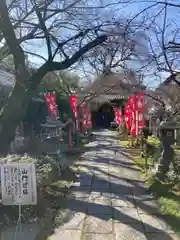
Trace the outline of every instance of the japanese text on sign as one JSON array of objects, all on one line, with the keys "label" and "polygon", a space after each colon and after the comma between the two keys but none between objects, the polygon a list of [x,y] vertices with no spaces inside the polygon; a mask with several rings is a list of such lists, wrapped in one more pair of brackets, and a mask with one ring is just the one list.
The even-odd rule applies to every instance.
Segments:
[{"label": "japanese text on sign", "polygon": [[5,205],[19,205],[17,204],[26,205],[33,205],[37,203],[37,197],[36,180],[35,169],[35,165],[33,164],[19,163],[21,164],[3,164],[1,167],[1,177],[2,199],[2,203]]}]

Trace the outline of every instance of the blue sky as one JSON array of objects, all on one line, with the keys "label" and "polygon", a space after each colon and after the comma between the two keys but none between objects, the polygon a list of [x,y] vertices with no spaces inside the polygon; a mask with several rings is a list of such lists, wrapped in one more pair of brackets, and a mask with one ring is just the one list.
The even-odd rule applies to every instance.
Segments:
[{"label": "blue sky", "polygon": [[[168,42],[173,40],[172,31],[178,27],[180,28],[180,8],[170,7],[168,7],[167,16],[167,24],[168,28],[166,30],[165,37],[165,41]],[[124,10],[125,14],[129,14],[133,16],[139,13],[144,9],[147,8],[152,5],[159,1],[149,1],[149,3],[148,3],[144,1],[140,1],[140,3],[131,3],[133,4],[127,6]],[[146,77],[145,82],[148,86],[154,88],[160,81],[161,79],[161,82],[166,79],[169,75],[169,73],[165,72],[159,72],[158,77],[148,76]],[[164,5],[162,4],[159,5],[150,9],[148,9],[148,12],[149,16],[153,16],[157,14]],[[162,28],[164,19],[164,11],[162,15],[161,13],[156,19],[156,23]],[[169,2],[171,3],[180,4],[180,0],[170,0]],[[151,38],[155,45],[156,43],[156,39],[152,32]],[[138,15],[137,19],[141,19],[142,15]],[[166,2],[166,0],[164,0],[160,2]],[[147,32],[147,34],[151,34],[151,32]],[[179,39],[179,37],[177,34],[177,39]]]},{"label": "blue sky", "polygon": [[[118,5],[108,8],[108,10],[103,14],[107,14],[111,19],[111,13],[112,11],[114,15],[117,19],[130,18],[131,18],[137,14],[142,11],[142,9],[146,8],[151,5],[155,3],[157,1],[149,1],[148,3],[145,1],[140,1],[136,0],[138,1],[133,1],[134,3],[116,6]],[[172,30],[174,26],[174,21],[179,27],[180,25],[180,11],[176,11],[178,10],[174,8],[169,8],[168,11],[168,23],[171,24],[168,31]],[[32,41],[30,46],[27,48],[31,49],[29,50],[36,49],[35,53],[42,55],[46,58],[46,49],[43,45],[42,41],[37,42],[33,41]],[[158,83],[157,78],[151,76],[146,78],[146,82],[150,87],[154,87]],[[160,7],[162,8],[162,5],[159,6],[148,10],[149,16],[153,16],[158,12]],[[38,59],[35,57],[30,56],[30,61],[36,65],[38,65],[42,64],[42,60]],[[163,18],[161,16],[157,18],[157,24],[162,25]],[[164,79],[169,75],[166,73],[159,73],[163,80]],[[108,4],[111,0],[101,0],[104,4]],[[133,63],[129,65],[131,66],[129,67],[135,68],[137,67],[135,63]],[[171,0],[171,3],[179,3],[180,1],[178,0]],[[91,5],[97,3],[97,1],[93,0],[95,1],[90,1]],[[136,18],[138,19],[136,20],[141,20],[142,15]],[[172,39],[170,38],[172,37],[167,34],[167,39]],[[154,38],[152,35],[152,39],[154,40]]]}]

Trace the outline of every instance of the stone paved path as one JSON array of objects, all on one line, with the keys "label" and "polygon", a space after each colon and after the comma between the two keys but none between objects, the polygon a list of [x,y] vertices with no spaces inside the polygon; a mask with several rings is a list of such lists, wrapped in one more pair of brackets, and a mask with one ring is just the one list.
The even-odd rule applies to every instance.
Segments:
[{"label": "stone paved path", "polygon": [[140,173],[134,166],[131,161],[122,155],[114,133],[110,131],[104,131],[102,132],[96,132],[96,141],[90,143],[87,147],[87,152],[83,155],[82,159],[79,163],[80,167],[79,182],[75,183],[72,189],[74,197],[67,202],[67,208],[70,212],[70,219],[64,224],[57,228],[50,239],[59,240],[132,240],[173,240],[178,239],[172,232],[170,228],[162,220],[155,203],[152,198],[147,194],[142,182],[139,177]]}]

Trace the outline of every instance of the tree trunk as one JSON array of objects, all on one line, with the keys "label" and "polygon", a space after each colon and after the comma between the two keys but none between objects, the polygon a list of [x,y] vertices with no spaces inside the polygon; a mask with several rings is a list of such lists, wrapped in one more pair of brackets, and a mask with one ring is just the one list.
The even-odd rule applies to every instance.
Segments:
[{"label": "tree trunk", "polygon": [[15,130],[22,118],[25,110],[25,104],[23,104],[25,97],[25,89],[18,84],[15,84],[15,86],[12,93],[9,97],[8,102],[4,107],[1,112],[0,119],[0,150],[1,152],[6,153],[8,149],[10,143],[14,136]]},{"label": "tree trunk", "polygon": [[3,107],[0,113],[0,152],[3,153],[7,153],[8,151],[10,142],[14,139],[15,134],[15,130],[22,120],[26,112],[28,105],[30,102],[33,96],[36,89],[43,77],[46,73],[46,65],[43,65],[37,72],[30,77],[29,82],[27,79],[27,86],[26,86],[22,84],[21,85],[17,79],[13,90],[10,96],[9,96],[7,104]]}]

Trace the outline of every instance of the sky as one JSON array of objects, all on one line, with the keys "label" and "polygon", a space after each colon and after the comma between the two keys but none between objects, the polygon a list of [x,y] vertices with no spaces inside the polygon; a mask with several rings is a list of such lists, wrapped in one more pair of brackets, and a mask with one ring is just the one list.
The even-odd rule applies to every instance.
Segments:
[{"label": "sky", "polygon": [[[169,7],[168,6],[167,18],[167,22],[166,37],[165,41],[172,41],[172,30],[173,30],[178,27],[180,28],[180,6],[179,4],[179,8]],[[124,10],[125,14],[135,15],[139,13],[144,9],[159,1],[149,1],[149,3],[148,3],[144,1],[140,1],[140,3],[133,3],[127,6]],[[146,77],[144,82],[148,87],[152,88],[156,87],[159,82],[162,82],[171,74],[167,72],[159,72],[157,77],[151,75]],[[161,10],[163,5],[159,5],[156,7],[154,7],[148,10],[149,17],[154,16],[158,13],[161,7]],[[164,20],[164,14],[160,14],[156,19],[157,24],[162,28]],[[180,4],[179,0],[170,0],[169,2],[171,3]],[[157,40],[153,34],[150,36],[152,40],[155,43]],[[138,15],[137,19],[141,19],[142,15]],[[164,0],[160,2],[166,2],[166,0]],[[137,1],[134,2],[138,2],[138,0]]]},{"label": "sky", "polygon": [[[111,18],[111,12],[113,12],[113,18],[114,16],[118,19],[131,18],[149,6],[155,3],[157,1],[149,1],[147,4],[147,1],[138,1],[132,0],[133,3],[116,6],[113,5],[107,9],[104,14]],[[180,25],[180,9],[173,8],[169,8],[168,11],[168,31],[171,32],[175,25],[173,24],[176,23],[179,27]],[[42,41],[37,42],[31,40],[31,44],[27,47],[30,51],[36,49],[35,52],[38,54],[42,55],[43,57],[47,57],[46,52],[46,48],[42,42]],[[154,88],[159,82],[159,78],[151,76],[147,76],[145,79],[145,83],[150,87]],[[30,56],[29,59],[33,64],[37,66],[42,64],[42,60],[32,56]],[[149,16],[150,17],[154,16],[159,10],[159,5],[158,7],[150,9],[148,12]],[[161,72],[159,74],[162,82],[164,80],[168,77],[168,73]],[[134,69],[138,68],[139,64],[133,62],[129,64],[130,68]],[[113,0],[100,0],[102,4],[106,4],[113,3]],[[161,16],[157,18],[157,23],[162,26],[163,22],[163,18]],[[89,5],[93,5],[97,4],[97,0],[89,1]],[[179,3],[179,0],[171,0],[171,3]],[[151,37],[153,42],[156,40],[154,36],[153,35],[149,37]],[[141,19],[142,15],[136,17],[137,21]],[[167,39],[171,39],[171,36],[169,36],[167,31]],[[150,75],[150,69],[147,75]],[[104,12],[104,8],[102,11]],[[81,74],[80,71],[79,74]]]}]

